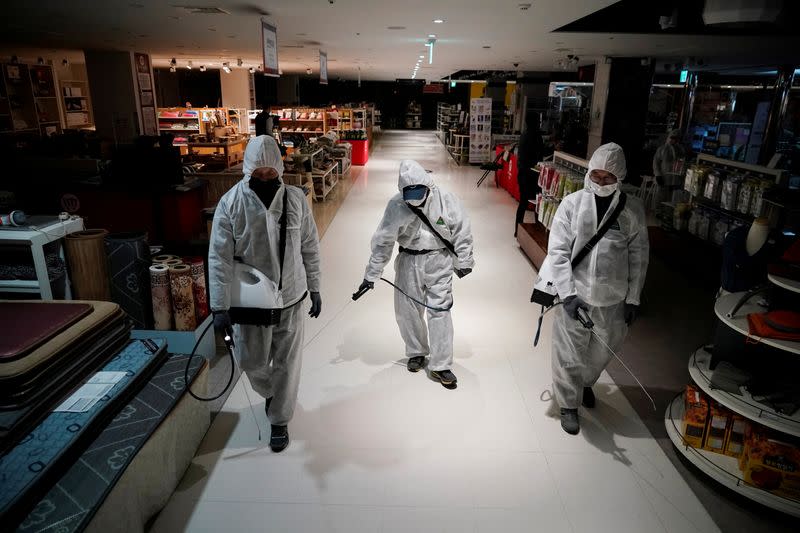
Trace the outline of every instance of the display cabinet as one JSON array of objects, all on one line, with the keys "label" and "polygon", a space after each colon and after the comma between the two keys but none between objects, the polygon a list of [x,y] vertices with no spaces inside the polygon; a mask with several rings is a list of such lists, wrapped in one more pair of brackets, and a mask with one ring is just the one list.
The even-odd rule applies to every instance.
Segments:
[{"label": "display cabinet", "polygon": [[67,128],[74,128],[78,129],[92,127],[94,123],[89,90],[88,82],[77,80],[62,80],[60,83],[64,114],[64,123]]},{"label": "display cabinet", "polygon": [[60,103],[54,80],[52,68],[50,65],[29,65],[17,63],[4,63],[2,67],[2,86],[0,90],[0,133],[39,136],[47,136],[61,132],[61,118]]}]

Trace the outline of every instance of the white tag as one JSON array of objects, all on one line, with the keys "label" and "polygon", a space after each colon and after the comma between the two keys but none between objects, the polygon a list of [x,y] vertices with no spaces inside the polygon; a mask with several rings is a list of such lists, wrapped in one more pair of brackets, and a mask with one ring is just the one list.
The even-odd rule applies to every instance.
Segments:
[{"label": "white tag", "polygon": [[87,383],[81,387],[53,411],[58,412],[86,412],[92,408],[97,402],[116,386],[112,383]]}]

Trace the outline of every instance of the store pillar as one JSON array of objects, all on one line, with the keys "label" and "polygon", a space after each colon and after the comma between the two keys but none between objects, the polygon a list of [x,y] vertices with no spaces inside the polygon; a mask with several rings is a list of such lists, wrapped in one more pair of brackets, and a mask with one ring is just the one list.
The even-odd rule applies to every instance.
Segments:
[{"label": "store pillar", "polygon": [[251,109],[250,87],[252,75],[245,69],[234,69],[229,73],[221,73],[220,77],[222,101],[222,106],[231,109]]},{"label": "store pillar", "polygon": [[628,166],[628,177],[634,184],[638,184],[640,174],[648,174],[650,162],[643,159],[642,153],[645,137],[645,125],[654,69],[653,63],[639,58],[607,58],[596,64],[590,127],[587,154],[573,154],[588,159],[596,148],[605,143],[614,142],[618,144],[624,149]]},{"label": "store pillar", "polygon": [[689,139],[689,125],[690,127],[694,106],[695,96],[698,83],[698,73],[690,72],[687,76],[684,86],[684,91],[680,111],[678,128],[682,130],[685,140]]},{"label": "store pillar", "polygon": [[153,74],[149,54],[115,51],[85,51],[86,66],[92,100],[92,104],[96,129],[99,136],[111,139],[117,144],[131,142],[140,135],[158,135],[155,111],[156,104],[153,88]]},{"label": "store pillar", "polygon": [[760,155],[760,164],[767,164],[775,153],[781,133],[787,110],[791,88],[794,80],[795,69],[794,65],[786,65],[778,70],[778,77],[776,81],[775,90],[771,104],[769,116]]}]

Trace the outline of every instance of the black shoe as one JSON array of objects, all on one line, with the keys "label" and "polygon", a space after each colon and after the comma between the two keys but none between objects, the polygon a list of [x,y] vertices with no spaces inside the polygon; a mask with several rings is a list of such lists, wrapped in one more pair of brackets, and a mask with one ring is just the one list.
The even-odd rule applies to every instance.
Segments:
[{"label": "black shoe", "polygon": [[271,425],[271,430],[270,447],[275,454],[282,451],[287,447],[289,443],[288,426],[284,425]]},{"label": "black shoe", "polygon": [[438,381],[446,388],[453,389],[457,387],[457,379],[451,370],[447,369],[448,370],[436,371],[431,371],[430,374],[431,379]]},{"label": "black shoe", "polygon": [[425,365],[425,356],[415,356],[408,359],[407,366],[408,371],[413,372],[417,372],[422,369]]},{"label": "black shoe", "polygon": [[587,408],[594,408],[596,404],[596,400],[595,396],[591,387],[584,387],[583,394],[582,405]]},{"label": "black shoe", "polygon": [[579,428],[578,409],[566,409],[562,408],[560,411],[561,425],[565,432],[572,435],[577,435],[579,432],[580,426]]}]

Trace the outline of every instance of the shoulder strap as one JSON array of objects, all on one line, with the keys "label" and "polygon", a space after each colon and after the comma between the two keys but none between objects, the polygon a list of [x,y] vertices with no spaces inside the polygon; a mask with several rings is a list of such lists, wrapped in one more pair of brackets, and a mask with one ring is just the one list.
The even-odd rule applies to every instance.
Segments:
[{"label": "shoulder strap", "polygon": [[457,254],[452,243],[440,235],[433,226],[429,220],[421,210],[417,207],[411,206],[406,203],[410,210],[416,214],[420,219],[445,246],[453,255],[457,255]]},{"label": "shoulder strap", "polygon": [[284,184],[283,206],[282,213],[279,224],[280,224],[279,251],[280,262],[279,269],[279,290],[282,290],[283,272],[284,262],[286,247],[287,228],[288,216],[287,217],[288,209],[288,188]]},{"label": "shoulder strap", "polygon": [[589,254],[594,247],[602,238],[614,223],[624,208],[626,203],[626,194],[621,192],[617,206],[605,223],[599,228],[597,232],[582,248],[572,261],[571,265],[573,269]]}]

